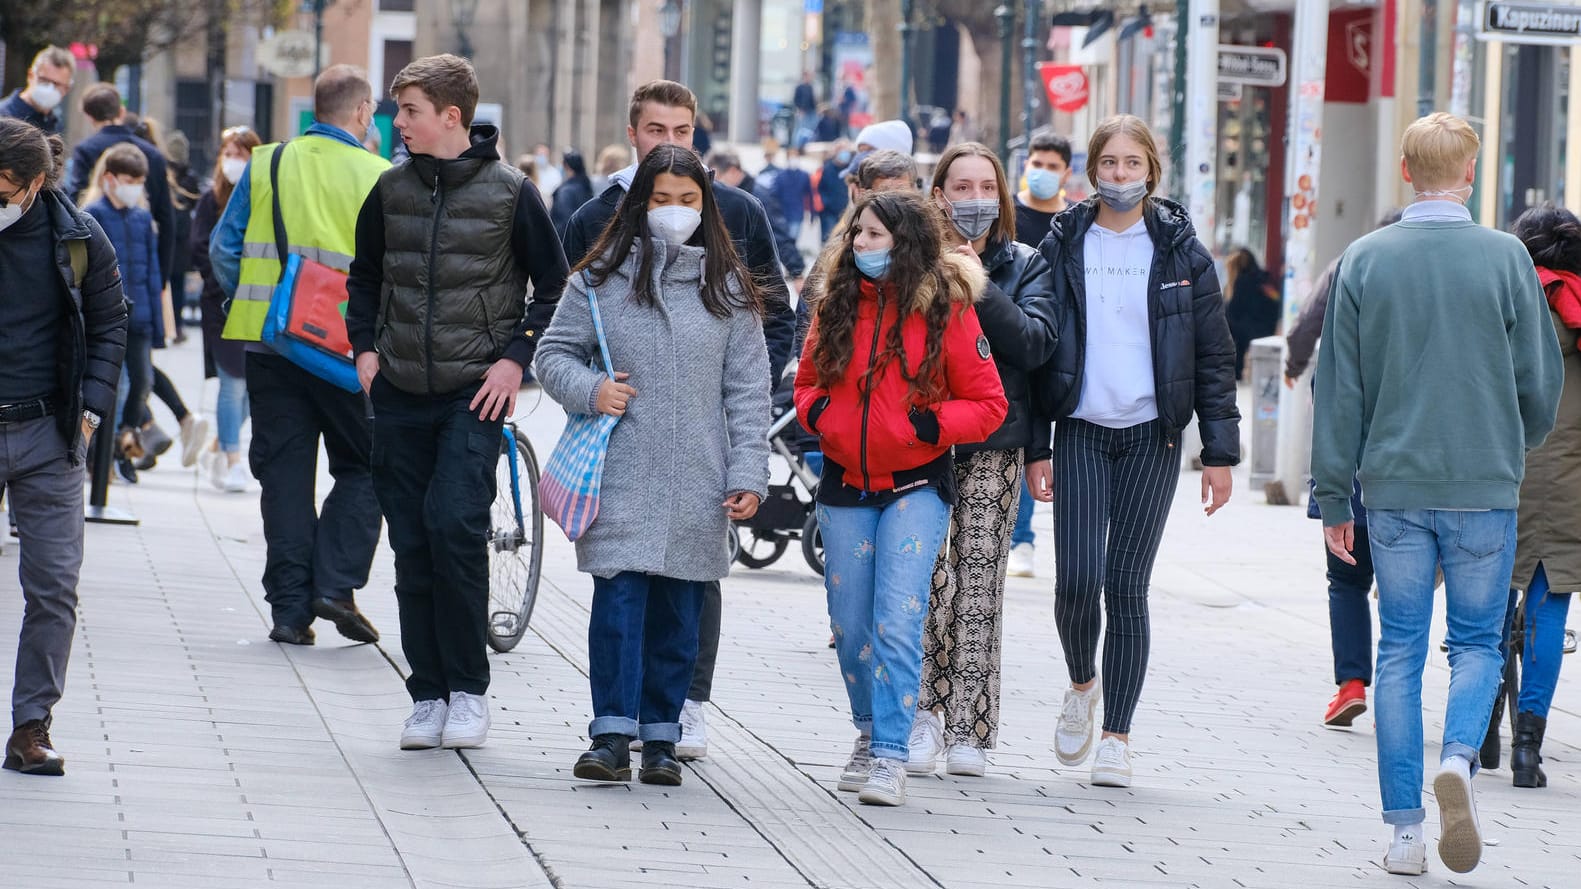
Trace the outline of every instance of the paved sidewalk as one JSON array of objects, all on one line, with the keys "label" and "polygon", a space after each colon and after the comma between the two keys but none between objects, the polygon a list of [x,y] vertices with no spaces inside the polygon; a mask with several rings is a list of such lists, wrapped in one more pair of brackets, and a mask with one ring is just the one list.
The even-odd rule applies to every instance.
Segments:
[{"label": "paved sidewalk", "polygon": [[[1575,886],[1581,855],[1580,691],[1561,682],[1546,749],[1549,789],[1517,792],[1503,769],[1476,780],[1488,846],[1483,866],[1465,878],[1449,874],[1432,853],[1425,878],[1384,875],[1370,714],[1349,731],[1326,731],[1317,722],[1331,691],[1321,536],[1299,509],[1267,507],[1243,489],[1220,516],[1202,518],[1192,472],[1184,475],[1153,590],[1153,666],[1135,725],[1136,784],[1126,791],[1088,787],[1086,770],[1059,767],[1051,745],[1065,674],[1053,623],[1049,512],[1039,513],[1041,579],[1009,582],[1002,735],[987,778],[913,778],[906,808],[867,808],[832,787],[853,735],[828,639],[822,587],[793,550],[769,570],[738,570],[725,582],[726,612],[708,759],[690,766],[682,788],[592,785],[570,777],[590,716],[586,675],[588,583],[554,530],[532,629],[513,654],[493,657],[494,732],[483,750],[400,752],[395,743],[406,708],[389,551],[383,548],[361,604],[386,637],[381,646],[353,646],[321,624],[316,648],[289,648],[267,642],[268,613],[258,581],[264,553],[255,494],[223,495],[169,461],[112,497],[142,516],[139,528],[89,526],[78,639],[54,736],[69,761],[64,780],[0,773],[0,886],[93,887],[130,883],[160,887],[819,887],[1429,887]],[[0,661],[10,663],[20,611],[13,544],[0,557]],[[526,391],[519,412],[542,458],[559,430],[559,410]],[[1425,693],[1429,763],[1435,760],[1448,667],[1434,649]],[[193,347],[164,352],[159,361],[196,401]]]}]

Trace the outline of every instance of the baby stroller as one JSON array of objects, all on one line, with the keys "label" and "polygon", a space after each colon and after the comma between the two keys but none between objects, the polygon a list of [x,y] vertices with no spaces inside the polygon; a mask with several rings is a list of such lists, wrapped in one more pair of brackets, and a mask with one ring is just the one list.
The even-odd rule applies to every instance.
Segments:
[{"label": "baby stroller", "polygon": [[738,562],[750,568],[764,568],[776,562],[785,552],[793,540],[799,540],[805,561],[821,576],[824,569],[822,541],[818,529],[814,503],[819,477],[809,464],[805,453],[817,450],[817,438],[805,432],[797,421],[792,389],[793,375],[787,374],[774,394],[773,403],[774,420],[768,434],[771,450],[789,467],[783,483],[775,484],[772,468],[767,498],[753,518],[734,523],[732,549]]}]

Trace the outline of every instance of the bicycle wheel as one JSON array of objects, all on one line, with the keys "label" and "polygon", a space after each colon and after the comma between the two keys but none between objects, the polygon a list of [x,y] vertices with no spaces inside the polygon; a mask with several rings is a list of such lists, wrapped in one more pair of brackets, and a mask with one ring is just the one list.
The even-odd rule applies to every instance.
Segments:
[{"label": "bicycle wheel", "polygon": [[774,532],[751,530],[744,539],[737,530],[738,548],[736,561],[750,568],[759,569],[769,566],[779,559],[789,546],[789,539],[785,535]]},{"label": "bicycle wheel", "polygon": [[543,557],[543,516],[538,499],[539,467],[530,443],[510,425],[504,431],[505,442],[497,467],[497,493],[492,509],[487,543],[490,561],[490,585],[487,642],[496,652],[507,653],[518,644],[527,628],[536,598]]},{"label": "bicycle wheel", "polygon": [[802,531],[801,541],[804,557],[811,568],[822,577],[824,573],[824,548],[817,520],[816,508],[810,510]]}]

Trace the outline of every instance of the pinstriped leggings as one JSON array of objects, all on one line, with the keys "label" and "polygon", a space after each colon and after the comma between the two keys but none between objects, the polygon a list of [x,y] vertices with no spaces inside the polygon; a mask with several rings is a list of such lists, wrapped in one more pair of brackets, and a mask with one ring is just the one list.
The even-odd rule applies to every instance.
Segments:
[{"label": "pinstriped leggings", "polygon": [[1110,429],[1073,418],[1058,422],[1053,447],[1056,567],[1056,622],[1072,683],[1090,682],[1097,673],[1096,659],[1101,625],[1100,600],[1107,618],[1107,632],[1103,634],[1103,731],[1127,735],[1146,674],[1150,643],[1147,595],[1154,564],[1180,472],[1179,450],[1167,445],[1162,423],[1157,420],[1124,429]]}]

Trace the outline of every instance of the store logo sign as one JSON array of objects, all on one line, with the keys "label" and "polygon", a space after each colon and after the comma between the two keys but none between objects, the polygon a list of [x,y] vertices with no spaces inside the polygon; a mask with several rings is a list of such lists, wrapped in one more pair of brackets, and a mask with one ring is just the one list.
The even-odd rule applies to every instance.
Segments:
[{"label": "store logo sign", "polygon": [[1278,48],[1229,45],[1219,45],[1218,50],[1218,77],[1219,81],[1265,87],[1279,87],[1285,83],[1287,72],[1286,53]]},{"label": "store logo sign", "polygon": [[1051,105],[1058,110],[1069,113],[1074,112],[1085,106],[1089,98],[1089,82],[1082,66],[1042,63],[1039,68]]}]

